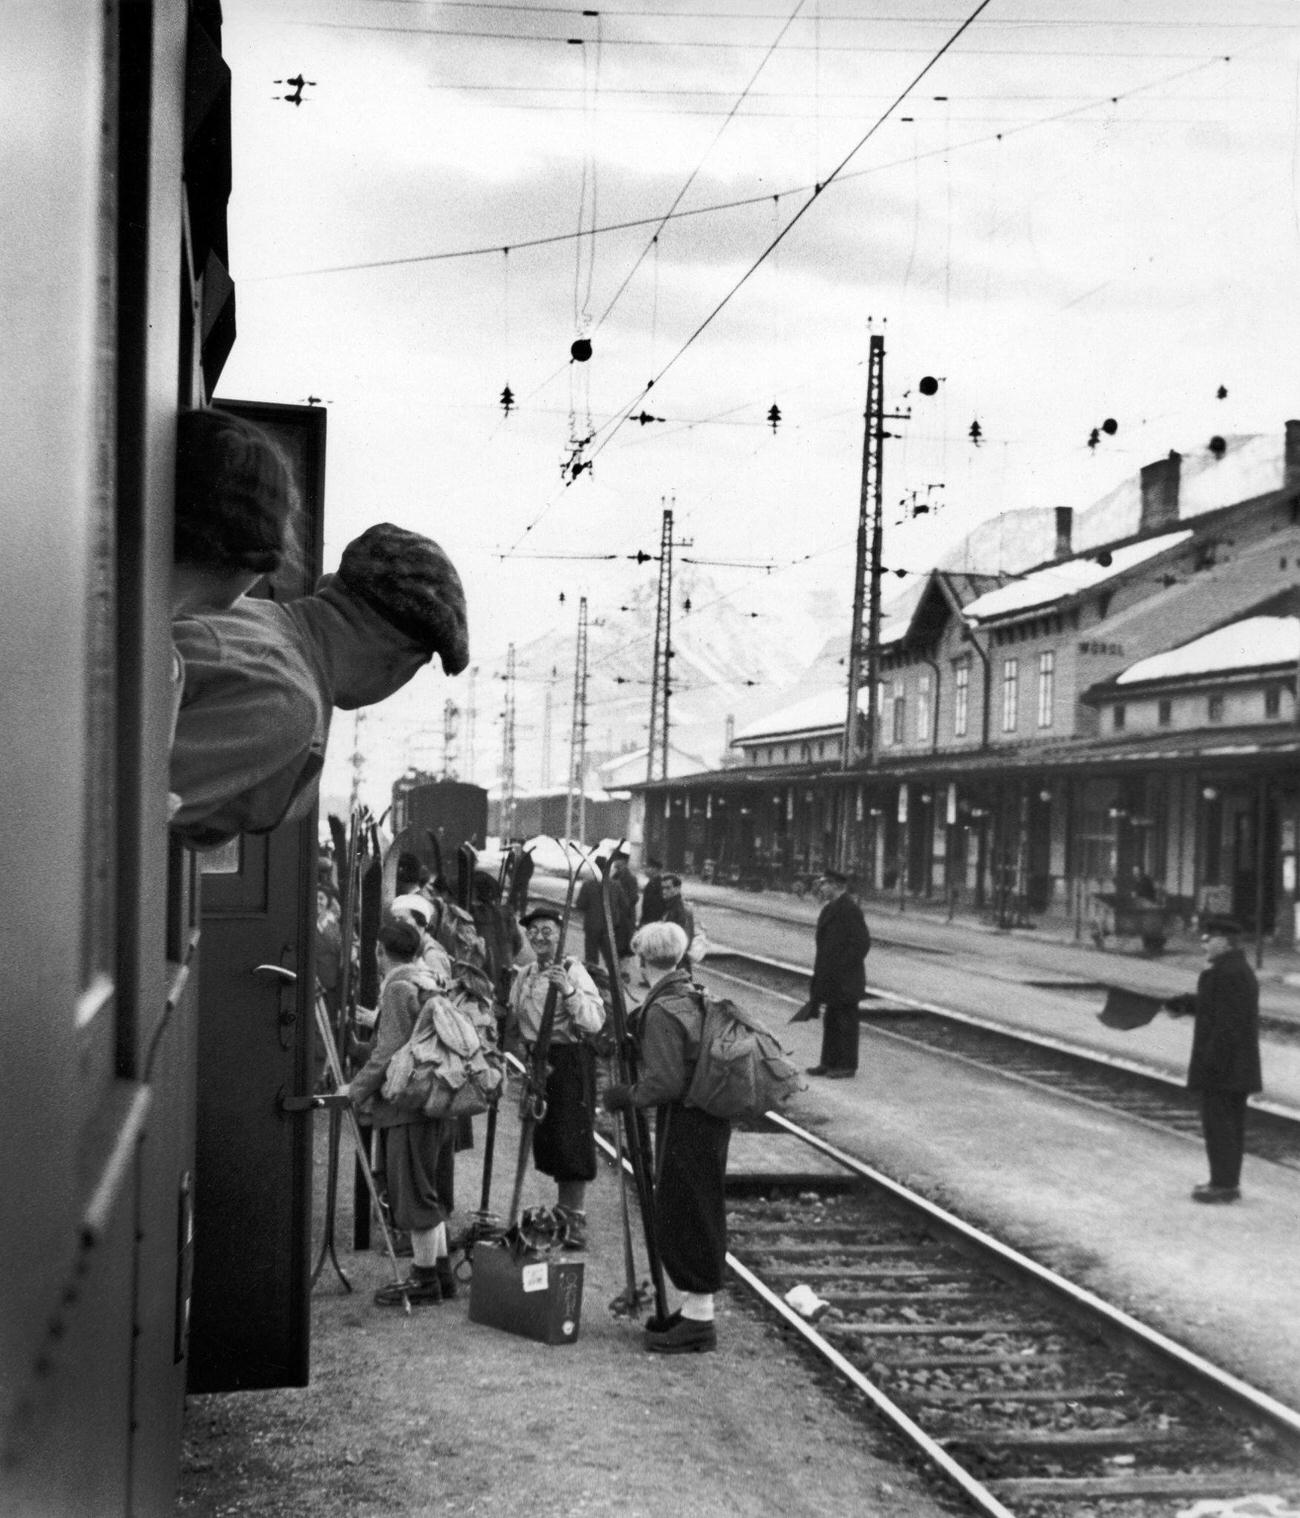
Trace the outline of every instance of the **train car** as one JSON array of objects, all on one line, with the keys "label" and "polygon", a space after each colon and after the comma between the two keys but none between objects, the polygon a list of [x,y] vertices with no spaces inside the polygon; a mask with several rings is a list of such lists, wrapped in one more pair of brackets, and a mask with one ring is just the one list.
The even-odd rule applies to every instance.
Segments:
[{"label": "train car", "polygon": [[[454,781],[399,780],[393,786],[391,819],[394,833],[413,832],[426,838],[432,834],[443,873],[452,881],[457,851],[465,842],[482,852],[487,838],[488,801],[486,789],[473,784]],[[424,858],[423,849],[415,848],[423,861],[432,867],[434,860]]]},{"label": "train car", "polygon": [[[217,0],[19,0],[0,16],[0,97],[5,125],[0,197],[6,532],[0,567],[6,848],[0,886],[6,1025],[0,1191],[0,1511],[15,1518],[173,1512],[186,1389],[303,1383],[307,1373],[310,1112],[303,1103],[308,1075],[315,819],[196,856],[168,834],[169,750],[172,726],[171,568],[175,425],[179,408],[211,401],[236,332],[226,239],[231,95]],[[263,414],[294,460],[303,494],[303,562],[265,593],[296,594],[318,568],[324,458],[324,415],[287,407]]]}]

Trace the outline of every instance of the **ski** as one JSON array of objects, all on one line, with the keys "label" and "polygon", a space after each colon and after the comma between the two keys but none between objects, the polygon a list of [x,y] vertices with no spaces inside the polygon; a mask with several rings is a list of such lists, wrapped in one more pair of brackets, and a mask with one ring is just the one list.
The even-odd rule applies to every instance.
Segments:
[{"label": "ski", "polygon": [[[668,1315],[666,1286],[654,1224],[654,1188],[648,1124],[644,1109],[630,1108],[615,1114],[615,1121],[624,1121],[625,1145],[630,1161],[645,1238],[647,1259],[654,1295],[657,1316],[663,1321]],[[614,859],[622,844],[603,862],[601,895],[605,926],[602,949],[610,982],[612,1019],[615,1040],[618,1083],[634,1086],[638,1074],[635,1044],[630,1034],[625,990],[617,954],[612,900]],[[640,1294],[633,1268],[629,1274],[627,1311],[634,1316]],[[620,1165],[620,1180],[624,1173]]]}]

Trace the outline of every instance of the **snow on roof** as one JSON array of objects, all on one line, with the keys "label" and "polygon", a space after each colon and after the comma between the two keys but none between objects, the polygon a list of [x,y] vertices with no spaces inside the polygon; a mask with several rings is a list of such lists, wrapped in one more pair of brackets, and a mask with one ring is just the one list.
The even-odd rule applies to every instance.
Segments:
[{"label": "snow on roof", "polygon": [[1180,646],[1137,662],[1116,676],[1116,684],[1128,684],[1296,663],[1300,656],[1300,616],[1255,616],[1223,627]]},{"label": "snow on roof", "polygon": [[[750,723],[735,735],[734,742],[751,741],[782,736],[841,729],[845,721],[847,686],[826,690]],[[858,702],[859,710],[867,714],[868,690],[864,685],[859,691]]]},{"label": "snow on roof", "polygon": [[975,622],[987,621],[1050,604],[1078,594],[1119,575],[1190,538],[1190,528],[1139,541],[1110,551],[1110,564],[1103,566],[1093,557],[1080,557],[1047,566],[978,597],[964,609],[965,616]]}]

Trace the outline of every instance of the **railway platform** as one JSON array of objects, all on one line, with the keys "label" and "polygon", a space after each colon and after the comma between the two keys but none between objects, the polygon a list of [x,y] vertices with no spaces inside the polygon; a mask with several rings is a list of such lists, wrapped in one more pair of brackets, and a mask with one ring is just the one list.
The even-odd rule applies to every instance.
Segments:
[{"label": "railway platform", "polygon": [[[1300,1173],[1248,1157],[1243,1177],[1243,1201],[1229,1208],[1199,1207],[1189,1199],[1192,1186],[1206,1178],[1200,1139],[1165,1133],[873,1035],[864,1027],[857,1079],[831,1083],[811,1079],[790,1115],[874,1167],[953,1211],[1292,1407],[1300,1408],[1300,1277],[1294,1267],[1300,1225]],[[783,1037],[801,1063],[814,1063],[821,1033],[817,1022],[785,1027]],[[758,995],[750,999],[775,1028],[789,1005]]]},{"label": "railway platform", "polygon": [[[353,1253],[350,1187],[345,1185],[336,1234],[339,1258],[355,1289],[348,1294],[327,1265],[312,1296],[312,1383],[306,1388],[188,1398],[178,1514],[195,1518],[299,1518],[420,1518],[433,1513],[494,1515],[523,1508],[534,1518],[659,1518],[676,1512],[694,1518],[825,1518],[831,1514],[869,1512],[877,1518],[951,1518],[954,1508],[943,1485],[918,1472],[882,1423],[865,1420],[802,1359],[785,1350],[779,1329],[744,1306],[739,1289],[719,1295],[719,1348],[712,1354],[665,1357],[644,1352],[639,1325],[612,1315],[608,1305],[625,1287],[619,1193],[612,1166],[604,1163],[587,1196],[592,1245],[586,1255],[580,1334],[571,1345],[547,1346],[469,1321],[467,1297],[404,1314],[372,1305],[371,1292],[392,1278],[386,1257],[375,1249]],[[513,1103],[502,1109],[493,1195],[499,1206],[507,1202],[518,1141]],[[457,1156],[457,1200],[462,1208],[479,1200],[483,1118],[475,1121],[477,1148]],[[325,1118],[317,1117],[315,1183],[318,1231],[325,1190]],[[529,1173],[524,1206],[553,1202],[553,1187]],[[644,1277],[644,1254],[634,1211],[632,1236]],[[748,1149],[741,1163],[769,1164]]]},{"label": "railway platform", "polygon": [[[999,958],[1028,972],[1035,971],[1157,995],[1192,989],[1203,963],[1198,944],[1172,940],[1163,955],[1148,957],[1125,941],[1100,948],[1070,928],[1045,924],[1032,928],[1001,928],[968,915],[949,919],[943,909],[909,903],[899,912],[896,898],[879,897],[861,901],[875,940]],[[764,915],[792,923],[815,925],[819,907],[813,899],[775,890],[755,893],[692,879],[684,880],[683,895],[707,918],[710,905]],[[1262,1013],[1300,1024],[1300,951],[1264,943],[1261,963],[1257,964],[1253,940],[1243,940],[1243,946],[1260,982]]]}]

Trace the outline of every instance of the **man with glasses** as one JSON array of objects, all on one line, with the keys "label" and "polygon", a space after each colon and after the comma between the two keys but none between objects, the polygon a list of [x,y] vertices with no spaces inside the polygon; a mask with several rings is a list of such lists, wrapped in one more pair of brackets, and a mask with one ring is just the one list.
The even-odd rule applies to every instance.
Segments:
[{"label": "man with glasses", "polygon": [[1199,1093],[1203,1133],[1210,1169],[1210,1182],[1194,1187],[1191,1200],[1205,1204],[1225,1204],[1239,1201],[1248,1096],[1262,1090],[1258,1006],[1258,981],[1239,944],[1241,929],[1236,921],[1225,917],[1208,917],[1202,921],[1202,943],[1207,965],[1200,975],[1196,993],[1170,998],[1164,1005],[1172,1015],[1193,1015],[1195,1019],[1187,1088]]},{"label": "man with glasses", "polygon": [[551,985],[558,989],[545,1085],[546,1113],[533,1132],[534,1168],[557,1181],[557,1211],[566,1226],[565,1249],[580,1250],[587,1248],[585,1189],[598,1172],[593,1119],[596,1106],[596,1055],[588,1036],[598,1033],[606,1020],[603,999],[582,963],[563,954],[560,939],[563,914],[552,905],[537,905],[521,919],[536,960],[521,970],[510,992],[510,1022],[532,1059]]}]

